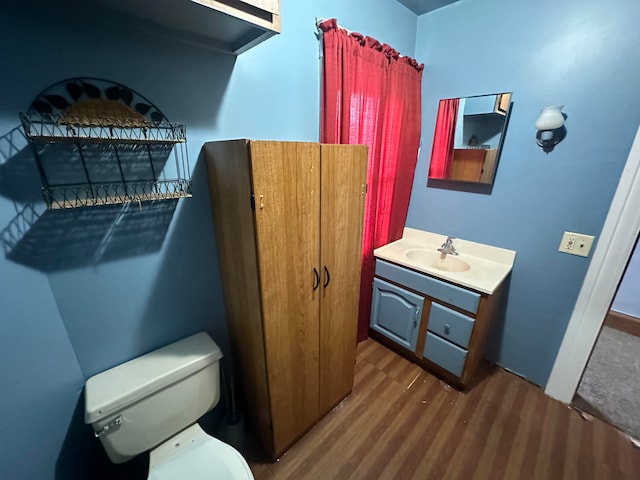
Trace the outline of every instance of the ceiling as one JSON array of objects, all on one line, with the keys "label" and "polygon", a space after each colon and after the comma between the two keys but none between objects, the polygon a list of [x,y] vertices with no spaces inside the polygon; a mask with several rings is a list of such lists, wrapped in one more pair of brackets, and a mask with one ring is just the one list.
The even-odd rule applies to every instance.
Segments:
[{"label": "ceiling", "polygon": [[435,10],[449,4],[454,3],[459,0],[396,0],[400,3],[404,5],[408,8],[414,12],[419,15]]}]

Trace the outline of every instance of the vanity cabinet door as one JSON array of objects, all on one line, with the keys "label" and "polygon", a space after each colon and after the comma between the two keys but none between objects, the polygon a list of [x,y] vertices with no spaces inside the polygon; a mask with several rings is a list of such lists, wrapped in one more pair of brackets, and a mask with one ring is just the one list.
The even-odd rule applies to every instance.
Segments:
[{"label": "vanity cabinet door", "polygon": [[423,310],[424,298],[385,281],[375,278],[373,284],[372,312],[370,325],[372,329],[411,351],[415,351],[417,340],[418,329]]}]

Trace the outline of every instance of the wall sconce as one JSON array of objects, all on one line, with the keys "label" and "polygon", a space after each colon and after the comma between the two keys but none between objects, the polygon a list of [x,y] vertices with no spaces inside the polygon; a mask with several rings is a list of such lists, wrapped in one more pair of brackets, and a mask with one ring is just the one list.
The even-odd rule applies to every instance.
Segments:
[{"label": "wall sconce", "polygon": [[536,135],[537,143],[546,153],[552,151],[557,144],[565,138],[566,134],[566,129],[564,125],[565,117],[561,111],[563,107],[561,104],[560,106],[548,106],[543,108],[539,117],[535,122],[535,126],[538,131]]}]

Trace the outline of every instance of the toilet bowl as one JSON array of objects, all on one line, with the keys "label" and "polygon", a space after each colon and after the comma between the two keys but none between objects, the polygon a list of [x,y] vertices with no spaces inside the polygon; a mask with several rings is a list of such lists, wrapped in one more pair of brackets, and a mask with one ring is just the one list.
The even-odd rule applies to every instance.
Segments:
[{"label": "toilet bowl", "polygon": [[171,480],[182,479],[197,480],[230,479],[237,480],[254,478],[248,464],[239,452],[229,445],[217,439],[206,434],[199,425],[195,424],[165,442],[150,452],[149,480]]},{"label": "toilet bowl", "polygon": [[85,386],[85,422],[92,425],[110,460],[115,463],[122,463],[150,449],[149,480],[210,480],[214,479],[251,480],[253,476],[248,465],[240,453],[232,447],[204,432],[196,421],[218,403],[220,395],[219,364],[222,354],[218,347],[204,331],[115,367],[88,379]]}]

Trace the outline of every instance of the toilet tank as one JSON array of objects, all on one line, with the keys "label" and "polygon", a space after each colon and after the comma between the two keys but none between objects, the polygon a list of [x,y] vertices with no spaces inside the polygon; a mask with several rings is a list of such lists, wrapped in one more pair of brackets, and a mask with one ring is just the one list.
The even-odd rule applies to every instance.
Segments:
[{"label": "toilet tank", "polygon": [[156,446],[193,423],[217,404],[220,396],[219,383],[219,360],[223,357],[220,349],[204,331],[132,360],[89,378],[85,385],[85,423],[92,425],[111,461],[115,463],[121,463]]}]

